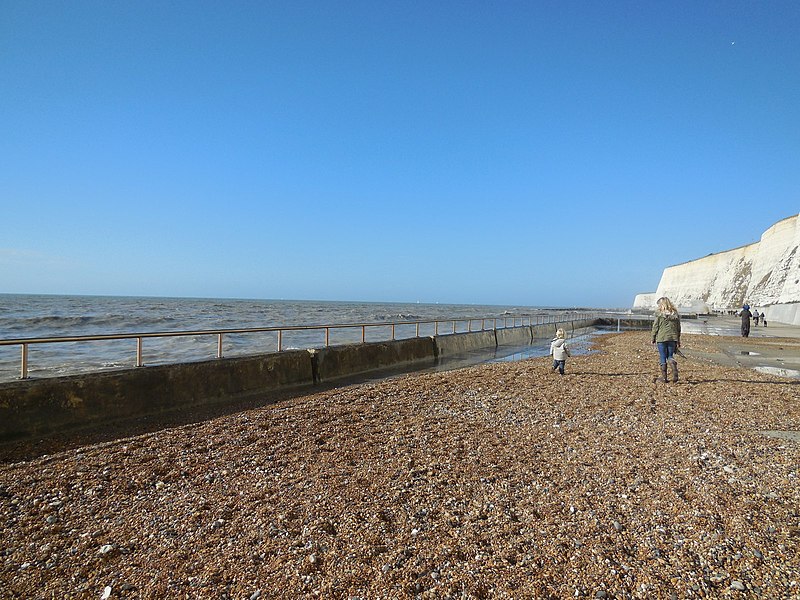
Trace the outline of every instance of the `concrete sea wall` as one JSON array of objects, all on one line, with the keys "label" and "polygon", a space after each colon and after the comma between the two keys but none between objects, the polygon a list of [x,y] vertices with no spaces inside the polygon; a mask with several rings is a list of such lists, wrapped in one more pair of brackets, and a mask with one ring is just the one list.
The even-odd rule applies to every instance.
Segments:
[{"label": "concrete sea wall", "polygon": [[0,384],[0,440],[27,437],[75,426],[156,413],[243,395],[309,383],[314,379],[308,351],[300,350],[259,356],[127,369],[119,371],[40,379],[22,380]]},{"label": "concrete sea wall", "polygon": [[289,351],[250,357],[218,359],[200,362],[135,368],[116,371],[52,378],[22,380],[0,384],[0,441],[45,435],[65,429],[175,410],[200,405],[218,403],[249,395],[264,394],[267,403],[271,392],[329,382],[370,372],[399,367],[420,368],[434,365],[439,357],[452,356],[478,349],[509,345],[525,345],[536,339],[551,338],[559,325],[569,333],[594,325],[596,318],[557,324],[539,325],[379,342],[328,347],[322,349]]},{"label": "concrete sea wall", "polygon": [[636,295],[633,310],[653,310],[657,297],[669,296],[679,307],[688,307],[695,312],[736,310],[745,303],[766,313],[769,320],[800,325],[800,312],[797,308],[800,298],[800,221],[797,215],[779,221],[765,231],[758,242],[669,267],[664,270],[656,292]]},{"label": "concrete sea wall", "polygon": [[314,383],[334,381],[338,379],[368,372],[400,366],[421,363],[434,363],[436,355],[435,339],[431,336],[391,341],[335,346],[308,351],[312,366]]},{"label": "concrete sea wall", "polygon": [[[466,353],[473,350],[497,346],[497,339],[494,330],[465,333],[459,333],[442,336],[434,336],[436,347],[436,356],[449,356]],[[527,338],[530,342],[530,331],[528,327],[519,328],[523,332],[527,332]]]}]

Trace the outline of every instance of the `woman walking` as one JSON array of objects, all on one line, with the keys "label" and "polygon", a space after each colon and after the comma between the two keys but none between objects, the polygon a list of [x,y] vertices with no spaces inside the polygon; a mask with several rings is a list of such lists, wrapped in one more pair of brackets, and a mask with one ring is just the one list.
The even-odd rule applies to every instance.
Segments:
[{"label": "woman walking", "polygon": [[678,382],[678,371],[677,362],[674,357],[676,351],[680,346],[681,323],[678,311],[672,302],[665,296],[657,300],[656,316],[651,331],[653,344],[657,344],[659,355],[662,382],[668,382],[667,365],[671,366],[673,383]]}]

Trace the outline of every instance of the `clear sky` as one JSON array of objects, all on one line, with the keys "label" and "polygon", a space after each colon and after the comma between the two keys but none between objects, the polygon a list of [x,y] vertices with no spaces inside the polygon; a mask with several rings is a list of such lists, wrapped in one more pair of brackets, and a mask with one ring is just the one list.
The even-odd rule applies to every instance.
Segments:
[{"label": "clear sky", "polygon": [[800,1],[705,2],[493,1],[72,1],[0,0],[0,292],[393,301],[560,306],[630,307],[636,293],[655,290],[664,267],[753,242],[775,221],[800,213]]}]

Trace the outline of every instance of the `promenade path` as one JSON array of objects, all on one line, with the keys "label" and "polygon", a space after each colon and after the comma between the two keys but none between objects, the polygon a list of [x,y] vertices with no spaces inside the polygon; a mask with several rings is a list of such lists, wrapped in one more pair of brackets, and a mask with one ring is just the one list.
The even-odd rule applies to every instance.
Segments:
[{"label": "promenade path", "polygon": [[800,598],[800,442],[763,433],[800,431],[800,380],[755,369],[777,365],[794,367],[799,339],[796,328],[770,326],[747,339],[690,332],[694,328],[729,327],[725,319],[685,321],[679,383],[657,383],[657,355],[645,330],[599,336],[595,352],[568,359],[565,377],[552,373],[549,357],[480,365],[444,372],[414,374],[323,390],[204,419],[0,465],[0,596],[10,598],[532,598]]},{"label": "promenade path", "polygon": [[751,324],[750,335],[746,338],[740,336],[741,320],[737,317],[709,317],[695,320],[683,320],[683,331],[688,334],[697,333],[720,336],[718,345],[720,352],[708,355],[698,351],[689,351],[687,355],[695,358],[711,360],[720,364],[750,368],[769,373],[791,377],[800,377],[800,326],[777,323],[769,323],[765,328],[762,324],[757,327]]}]

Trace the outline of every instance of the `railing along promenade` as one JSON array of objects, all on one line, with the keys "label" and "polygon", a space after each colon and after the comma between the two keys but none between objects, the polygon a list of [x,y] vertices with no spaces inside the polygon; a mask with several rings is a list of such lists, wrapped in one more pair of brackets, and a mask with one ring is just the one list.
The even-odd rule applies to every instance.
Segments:
[{"label": "railing along promenade", "polygon": [[[135,367],[144,367],[143,356],[144,339],[153,338],[166,338],[196,336],[216,336],[217,343],[216,358],[223,359],[223,339],[225,335],[240,334],[273,333],[277,335],[277,352],[283,351],[283,336],[284,332],[309,331],[324,331],[324,347],[330,346],[330,330],[361,330],[361,343],[365,343],[368,330],[383,328],[391,332],[387,339],[396,340],[397,327],[415,327],[415,335],[406,337],[420,337],[420,327],[425,326],[432,326],[434,336],[461,333],[458,329],[459,324],[466,328],[464,332],[485,331],[559,323],[578,319],[588,319],[614,316],[610,313],[605,313],[586,311],[560,311],[552,314],[531,315],[527,314],[496,317],[466,317],[450,319],[433,319],[429,320],[313,325],[277,326],[268,327],[126,333],[53,337],[23,338],[0,340],[0,346],[21,346],[20,379],[28,379],[29,364],[28,359],[28,350],[31,345],[120,340],[136,340]],[[480,323],[480,329],[472,327],[476,323]],[[445,331],[440,333],[443,326]],[[317,346],[306,346],[312,348]]]}]

